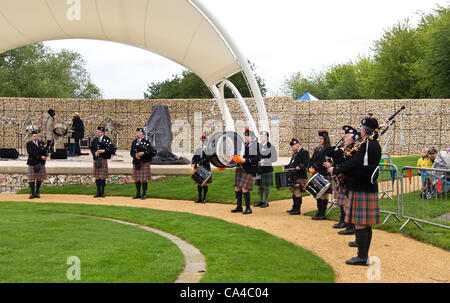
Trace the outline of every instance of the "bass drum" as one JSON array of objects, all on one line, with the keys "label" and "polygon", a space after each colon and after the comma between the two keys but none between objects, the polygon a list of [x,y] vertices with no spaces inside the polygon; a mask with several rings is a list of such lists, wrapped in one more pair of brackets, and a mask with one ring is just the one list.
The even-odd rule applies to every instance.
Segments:
[{"label": "bass drum", "polygon": [[56,123],[53,131],[56,136],[66,136],[68,132],[67,127],[64,125],[60,123],[57,124]]},{"label": "bass drum", "polygon": [[219,132],[212,135],[209,139],[206,145],[205,152],[209,158],[211,163],[215,166],[221,168],[231,168],[237,166],[239,163],[233,161],[233,156],[236,155],[243,157],[245,148],[244,140],[235,132],[227,131],[225,132]]}]

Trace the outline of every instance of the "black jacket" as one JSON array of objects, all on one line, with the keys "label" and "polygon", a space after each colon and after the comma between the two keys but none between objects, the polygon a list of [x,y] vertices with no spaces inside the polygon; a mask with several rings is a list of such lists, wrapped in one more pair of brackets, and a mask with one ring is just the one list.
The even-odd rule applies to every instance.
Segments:
[{"label": "black jacket", "polygon": [[364,157],[366,153],[366,143],[362,144],[358,151],[353,154],[350,158],[341,164],[335,166],[332,173],[336,175],[343,173],[345,176],[345,183],[347,186],[348,190],[358,192],[378,192],[378,185],[376,181],[373,185],[370,180],[373,172],[378,166],[381,158],[381,147],[377,139],[369,142],[368,153],[368,166],[364,166]]},{"label": "black jacket", "polygon": [[209,157],[206,154],[203,148],[198,148],[195,152],[191,161],[191,164],[193,164],[196,166],[194,167],[201,166],[208,170],[209,171],[211,170]]},{"label": "black jacket", "polygon": [[[293,154],[291,160],[288,165],[285,165],[285,168],[294,168],[293,173],[293,175],[297,178],[299,178],[306,179],[307,177],[306,167],[308,166],[310,160],[309,153],[308,151],[302,148],[300,150]],[[295,170],[296,166],[300,167],[300,170]]]},{"label": "black jacket", "polygon": [[73,130],[72,137],[76,139],[80,139],[84,138],[84,124],[82,120],[78,117],[75,117],[72,122],[72,126]]},{"label": "black jacket", "polygon": [[328,147],[320,151],[318,147],[316,147],[310,160],[309,167],[311,167],[315,169],[318,173],[324,176],[328,175],[327,168],[322,165],[326,161],[325,156],[329,154],[332,151],[333,147]]},{"label": "black jacket", "polygon": [[[151,161],[152,159],[156,154],[156,150],[153,146],[150,141],[144,138],[143,137],[138,145],[138,139],[133,140],[130,151],[130,154],[133,159],[133,163],[139,162],[141,160],[146,163]],[[144,152],[144,155],[138,160],[135,154],[139,152]]]},{"label": "black jacket", "polygon": [[268,141],[263,144],[259,144],[260,155],[263,162],[264,163],[260,163],[259,168],[259,173],[263,173],[272,172],[273,168],[272,163],[277,161],[277,152],[274,146]]},{"label": "black jacket", "polygon": [[259,143],[256,141],[252,141],[249,143],[245,144],[245,148],[244,157],[243,157],[246,161],[246,162],[242,164],[243,169],[248,173],[254,175],[258,174],[259,166],[258,168],[259,164],[258,162],[262,159],[261,158],[259,147]]},{"label": "black jacket", "polygon": [[98,137],[96,137],[92,140],[91,147],[90,149],[93,156],[93,159],[96,160],[95,153],[98,150],[104,149],[105,151],[104,153],[100,154],[99,158],[107,159],[111,159],[111,155],[115,154],[116,149],[112,143],[111,139],[107,136],[103,136],[102,140],[100,143]]},{"label": "black jacket", "polygon": [[46,161],[41,159],[41,155],[42,156],[46,155],[45,145],[43,141],[38,141],[38,143],[39,147],[34,144],[33,141],[29,141],[26,145],[28,155],[27,164],[32,166],[36,165],[40,163],[45,165]]},{"label": "black jacket", "polygon": [[335,146],[331,148],[333,149],[329,149],[327,154],[325,155],[332,158],[333,160],[333,165],[337,165],[343,163],[346,159],[344,156],[344,151],[340,148],[336,150],[336,148]]}]

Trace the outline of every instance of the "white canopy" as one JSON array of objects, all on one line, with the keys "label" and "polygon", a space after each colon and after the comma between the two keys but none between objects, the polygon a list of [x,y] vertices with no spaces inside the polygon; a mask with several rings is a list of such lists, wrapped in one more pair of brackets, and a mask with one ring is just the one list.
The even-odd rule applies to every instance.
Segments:
[{"label": "white canopy", "polygon": [[218,92],[216,84],[242,70],[248,81],[255,98],[262,128],[268,131],[268,122],[267,115],[259,88],[246,59],[242,56],[234,43],[224,30],[201,3],[197,0],[0,0],[0,53],[15,48],[37,42],[50,40],[79,38],[112,41],[142,48],[158,54],[178,63],[197,74],[211,90],[218,102],[228,129],[234,129],[233,123],[224,99]]},{"label": "white canopy", "polygon": [[[0,53],[10,49],[36,42],[60,39],[81,38],[113,41],[146,49],[172,60],[193,71],[209,86],[216,83],[241,70],[235,56],[219,33],[196,7],[189,1],[183,0],[43,0],[0,0]],[[79,2],[79,15],[76,14],[78,7]]]}]

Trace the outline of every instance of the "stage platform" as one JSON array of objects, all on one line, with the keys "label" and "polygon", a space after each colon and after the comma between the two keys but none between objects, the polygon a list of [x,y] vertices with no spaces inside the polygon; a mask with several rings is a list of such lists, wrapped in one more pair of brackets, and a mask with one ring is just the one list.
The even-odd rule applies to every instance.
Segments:
[{"label": "stage platform", "polygon": [[[91,175],[93,163],[92,157],[88,150],[82,150],[82,153],[89,153],[89,155],[85,155],[73,157],[69,157],[66,159],[60,159],[48,160],[46,164],[47,173],[53,175],[63,174],[68,175],[72,174],[81,175]],[[126,175],[132,173],[132,159],[128,151],[120,150],[108,161],[109,171],[111,175]],[[27,174],[28,168],[26,164],[27,156],[21,156],[17,159],[0,159],[0,174]],[[152,175],[191,175],[191,165],[152,165]],[[290,158],[279,158],[275,165],[289,164]],[[190,160],[192,159],[192,154],[175,154],[180,157],[183,156]],[[211,169],[216,169],[213,165]]]}]

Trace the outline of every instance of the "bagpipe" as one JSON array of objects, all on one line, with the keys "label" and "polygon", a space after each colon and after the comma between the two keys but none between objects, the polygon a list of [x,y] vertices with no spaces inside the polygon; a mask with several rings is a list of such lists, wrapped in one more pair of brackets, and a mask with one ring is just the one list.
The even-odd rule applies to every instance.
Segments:
[{"label": "bagpipe", "polygon": [[[43,161],[41,157],[43,156],[47,157],[49,156],[51,152],[52,146],[45,145],[42,141],[39,141],[38,145],[39,151],[38,159],[35,159],[40,163]],[[39,172],[41,168],[41,164],[36,164],[33,167],[34,172],[37,173]]]},{"label": "bagpipe", "polygon": [[110,158],[112,154],[113,155],[114,155],[116,151],[116,148],[110,139],[105,137],[97,144],[96,151],[100,150],[104,150],[106,151],[98,156],[101,158]]},{"label": "bagpipe", "polygon": [[[391,115],[376,129],[366,138],[365,139],[359,138],[358,139],[354,141],[353,147],[344,154],[348,157],[350,157],[356,153],[364,143],[368,140],[372,141],[382,136],[389,128],[395,122],[394,118],[406,107],[402,104],[401,108]],[[373,115],[374,114],[370,113],[369,112],[368,117],[372,117]]]},{"label": "bagpipe", "polygon": [[[141,164],[142,160],[144,162],[150,162],[154,156],[156,156],[157,153],[155,148],[153,148],[152,144],[147,140],[142,139],[140,143],[136,145],[133,149],[133,165],[137,168],[135,169],[140,169]],[[144,156],[139,159],[136,158],[136,154],[140,152],[144,152]]]}]

